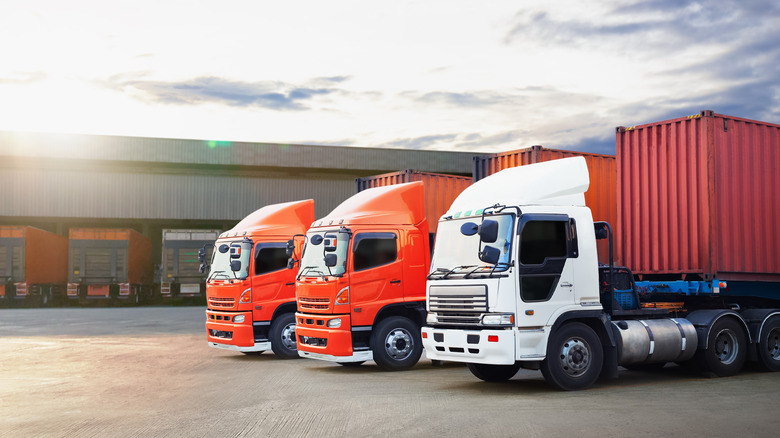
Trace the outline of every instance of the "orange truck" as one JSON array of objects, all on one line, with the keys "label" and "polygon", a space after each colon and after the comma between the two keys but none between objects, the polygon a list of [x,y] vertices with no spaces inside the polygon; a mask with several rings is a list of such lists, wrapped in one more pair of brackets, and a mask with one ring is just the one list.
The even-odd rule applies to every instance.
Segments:
[{"label": "orange truck", "polygon": [[65,237],[36,228],[27,226],[0,226],[0,298],[10,304],[17,300],[31,301],[37,304],[46,305],[51,301],[58,301],[64,297],[67,280],[67,263],[68,241]]},{"label": "orange truck", "polygon": [[[288,269],[287,242],[296,235],[303,235],[314,220],[314,200],[304,200],[266,206],[250,214],[229,231],[222,233],[215,242],[206,283],[207,306],[205,327],[209,346],[248,354],[259,353],[271,349],[278,356],[285,358],[297,358],[295,335],[295,274]],[[201,258],[205,260],[206,248],[201,250]]]},{"label": "orange truck", "polygon": [[[396,184],[397,179],[389,178],[386,186],[374,185],[344,201],[328,215],[313,224],[304,239],[295,239],[306,242],[300,258],[293,258],[299,265],[296,287],[298,310],[296,314],[298,350],[300,356],[334,362],[349,366],[372,360],[384,370],[407,370],[416,364],[422,352],[420,332],[425,320],[425,283],[430,263],[430,248],[429,223],[426,217],[426,198],[433,196],[447,197],[449,202],[442,202],[442,211],[472,181],[462,176],[461,184],[445,189],[445,184],[436,184],[451,175],[432,176],[428,173],[414,182]],[[292,253],[293,241],[288,245]],[[408,180],[416,176],[410,173]]]},{"label": "orange truck", "polygon": [[132,229],[74,228],[69,231],[68,281],[67,290],[67,297],[84,302],[90,300],[105,299],[113,301],[124,300],[138,304],[146,302],[151,299],[152,291],[153,269],[151,260],[152,248],[151,240],[142,234]]}]

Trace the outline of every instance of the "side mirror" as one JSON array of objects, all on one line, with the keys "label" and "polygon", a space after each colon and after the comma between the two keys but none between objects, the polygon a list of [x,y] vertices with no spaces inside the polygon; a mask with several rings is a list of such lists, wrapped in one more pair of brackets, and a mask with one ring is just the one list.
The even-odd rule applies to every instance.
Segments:
[{"label": "side mirror", "polygon": [[205,264],[201,263],[199,267],[199,271],[201,274],[205,274],[207,272],[207,268]]},{"label": "side mirror", "polygon": [[287,264],[287,269],[292,269],[294,268],[296,263],[297,263],[297,260],[293,258],[289,258]]},{"label": "side mirror", "polygon": [[311,244],[316,246],[322,243],[323,239],[323,237],[322,235],[314,234],[309,240]]},{"label": "side mirror", "polygon": [[496,242],[498,235],[498,231],[499,225],[497,221],[491,220],[484,220],[480,226],[478,231],[481,241],[487,243],[492,243]]},{"label": "side mirror", "polygon": [[288,257],[292,257],[294,252],[294,240],[292,239],[290,240],[288,240],[286,244],[286,254]]},{"label": "side mirror", "polygon": [[225,253],[229,251],[230,247],[230,246],[226,244],[223,244],[219,246],[218,251],[221,253]]},{"label": "side mirror", "polygon": [[467,236],[471,236],[477,233],[479,229],[479,227],[476,223],[472,222],[466,222],[461,226],[460,231],[463,235]]},{"label": "side mirror", "polygon": [[325,236],[324,243],[325,241],[325,246],[324,250],[327,252],[332,252],[336,250],[337,246],[337,236],[335,235],[330,234]]},{"label": "side mirror", "polygon": [[498,262],[500,257],[500,250],[494,247],[490,246],[485,246],[479,254],[479,259],[484,262],[495,266]]},{"label": "side mirror", "polygon": [[329,267],[335,267],[337,263],[337,255],[332,253],[330,254],[325,255],[324,260],[326,266]]},{"label": "side mirror", "polygon": [[230,263],[230,267],[232,271],[237,272],[241,270],[241,261],[239,260],[232,260]]},{"label": "side mirror", "polygon": [[205,248],[200,248],[198,252],[198,259],[201,264],[205,263],[206,255]]}]

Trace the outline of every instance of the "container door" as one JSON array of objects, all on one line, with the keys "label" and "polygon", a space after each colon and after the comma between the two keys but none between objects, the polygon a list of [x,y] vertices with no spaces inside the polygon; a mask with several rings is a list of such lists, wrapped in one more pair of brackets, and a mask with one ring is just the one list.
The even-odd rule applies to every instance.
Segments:
[{"label": "container door", "polygon": [[352,264],[352,270],[350,274],[350,297],[352,309],[353,326],[366,326],[372,324],[377,311],[384,305],[390,302],[402,300],[404,295],[403,262],[398,258],[399,246],[398,232],[367,232],[356,234],[353,239],[351,256]]}]

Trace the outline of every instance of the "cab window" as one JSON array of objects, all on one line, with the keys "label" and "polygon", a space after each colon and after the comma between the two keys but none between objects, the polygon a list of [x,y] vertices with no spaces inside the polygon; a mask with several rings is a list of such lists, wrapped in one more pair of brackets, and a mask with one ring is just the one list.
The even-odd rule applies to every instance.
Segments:
[{"label": "cab window", "polygon": [[354,271],[358,271],[372,268],[390,263],[396,260],[398,255],[397,246],[397,235],[394,233],[366,233],[359,234],[355,237],[353,249],[353,265]]}]

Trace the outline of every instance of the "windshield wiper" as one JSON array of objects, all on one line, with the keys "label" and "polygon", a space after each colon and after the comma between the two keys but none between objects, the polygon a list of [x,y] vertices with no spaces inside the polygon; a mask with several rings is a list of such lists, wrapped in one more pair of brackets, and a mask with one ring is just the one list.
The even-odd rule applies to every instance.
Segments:
[{"label": "windshield wiper", "polygon": [[[224,278],[230,279],[229,275],[228,275],[224,272],[227,272],[222,270],[218,270],[216,271],[212,271],[207,279],[207,281],[209,281],[213,278],[217,279],[216,278],[218,273],[219,275],[226,277]],[[235,272],[234,275],[235,277]]]},{"label": "windshield wiper", "polygon": [[477,265],[461,265],[455,267],[451,269],[443,268],[438,268],[433,272],[428,275],[427,279],[432,279],[433,275],[442,274],[441,279],[445,279],[447,278],[456,271],[460,269],[466,269],[471,268]]},{"label": "windshield wiper", "polygon": [[322,271],[318,269],[313,269],[318,267],[315,265],[311,266],[307,266],[301,269],[301,271],[299,275],[299,278],[303,276],[306,276],[306,273],[310,271],[316,273],[318,273],[321,278],[323,278],[323,280],[327,281],[327,277],[325,275]]}]

